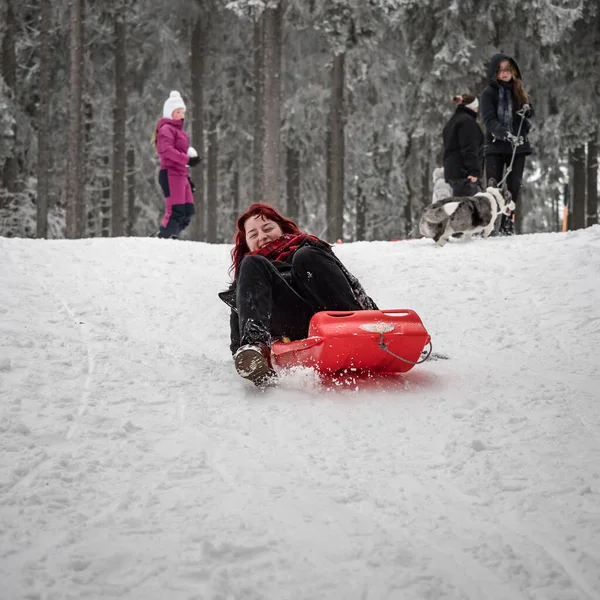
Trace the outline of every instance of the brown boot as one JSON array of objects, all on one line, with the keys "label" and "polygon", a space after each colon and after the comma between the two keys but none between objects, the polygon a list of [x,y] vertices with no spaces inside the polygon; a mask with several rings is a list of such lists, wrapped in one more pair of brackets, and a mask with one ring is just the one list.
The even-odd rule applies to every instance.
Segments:
[{"label": "brown boot", "polygon": [[275,377],[275,373],[272,367],[270,348],[265,344],[260,341],[255,344],[249,344],[242,346],[235,352],[234,357],[235,368],[240,376],[251,381],[257,386],[261,386],[266,384]]}]

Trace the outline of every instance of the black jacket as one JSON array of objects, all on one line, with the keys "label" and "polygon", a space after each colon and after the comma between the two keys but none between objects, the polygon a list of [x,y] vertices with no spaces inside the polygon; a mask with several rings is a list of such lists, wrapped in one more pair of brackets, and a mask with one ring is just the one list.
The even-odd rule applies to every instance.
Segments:
[{"label": "black jacket", "polygon": [[464,179],[468,176],[474,176],[480,178],[482,174],[483,142],[484,136],[476,120],[478,114],[464,106],[460,105],[443,129],[443,159],[444,175],[446,180]]},{"label": "black jacket", "polygon": [[[481,97],[481,112],[486,130],[484,155],[501,154],[512,154],[513,148],[510,142],[506,140],[507,129],[498,117],[499,84],[496,78],[498,64],[504,60],[509,60],[515,67],[520,79],[521,76],[519,68],[514,59],[503,53],[498,53],[491,58],[488,73],[488,85],[484,90]],[[531,103],[529,103],[530,109],[526,115],[522,125],[520,135],[524,138],[525,143],[517,147],[516,154],[531,154],[532,150],[528,138],[531,125],[529,119],[535,115]],[[511,124],[511,132],[517,136],[522,117],[516,113],[521,107],[520,103],[513,101],[513,106]]]},{"label": "black jacket", "polygon": [[[374,301],[367,294],[357,278],[349,272],[332,250],[329,245],[319,240],[306,239],[299,247],[308,246],[312,246],[332,254],[338,266],[342,271],[354,293],[355,298],[363,310],[377,310],[378,308]],[[237,287],[237,280],[234,280],[226,291],[220,292],[217,296],[231,308],[230,319],[230,349],[233,355],[240,346],[239,320],[236,303]],[[292,259],[293,255],[290,255],[287,261],[271,261],[286,280],[292,268]]]}]

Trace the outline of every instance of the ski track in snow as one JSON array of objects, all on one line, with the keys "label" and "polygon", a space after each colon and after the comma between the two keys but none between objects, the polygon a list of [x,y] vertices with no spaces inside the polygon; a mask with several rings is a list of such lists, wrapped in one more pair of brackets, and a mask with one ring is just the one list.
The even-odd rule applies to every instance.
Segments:
[{"label": "ski track in snow", "polygon": [[482,599],[590,600],[600,598],[600,226],[582,232],[451,242],[441,250],[427,240],[346,244],[335,250],[383,308],[414,308],[432,335],[434,348],[451,358],[418,366],[392,386],[322,390],[311,370],[299,369],[282,377],[280,388],[258,392],[235,375],[228,347],[228,311],[215,295],[226,286],[230,247],[152,239],[49,241],[0,238],[3,260],[0,282],[0,598],[44,600],[115,598],[231,600],[286,599]]}]

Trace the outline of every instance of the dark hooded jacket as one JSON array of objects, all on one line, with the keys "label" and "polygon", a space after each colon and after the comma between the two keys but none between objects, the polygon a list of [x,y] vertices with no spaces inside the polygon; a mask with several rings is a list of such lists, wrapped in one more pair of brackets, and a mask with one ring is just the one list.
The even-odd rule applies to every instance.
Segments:
[{"label": "dark hooded jacket", "polygon": [[[484,90],[481,97],[481,106],[480,110],[486,130],[484,155],[503,154],[512,154],[513,148],[511,144],[506,138],[509,131],[499,113],[499,99],[503,93],[510,95],[512,107],[510,114],[510,130],[516,137],[522,117],[516,113],[521,109],[521,105],[514,97],[511,89],[501,89],[501,83],[496,79],[496,74],[499,63],[504,60],[509,60],[514,66],[520,79],[521,74],[517,63],[513,58],[503,53],[498,53],[491,58],[488,73],[488,85]],[[532,150],[528,138],[531,125],[529,119],[535,115],[530,101],[530,108],[523,121],[520,134],[524,138],[525,143],[517,147],[516,154],[531,154]]]},{"label": "dark hooded jacket", "polygon": [[480,178],[482,174],[483,144],[483,134],[476,120],[478,114],[463,105],[459,105],[443,130],[443,159],[444,175],[447,181],[463,179],[470,175]]}]

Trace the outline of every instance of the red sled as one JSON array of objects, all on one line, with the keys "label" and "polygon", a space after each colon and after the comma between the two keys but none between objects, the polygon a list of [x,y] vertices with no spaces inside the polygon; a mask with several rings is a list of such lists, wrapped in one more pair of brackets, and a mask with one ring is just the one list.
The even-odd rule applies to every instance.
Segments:
[{"label": "red sled", "polygon": [[[336,373],[344,371],[363,371],[382,374],[393,374],[406,372],[427,359],[431,353],[431,339],[420,318],[413,310],[404,309],[394,310],[324,311],[316,313],[310,321],[307,338],[291,342],[277,341],[272,344],[272,357],[276,366],[283,368],[298,366],[312,367],[321,373]],[[422,356],[427,344],[430,349]]]}]

